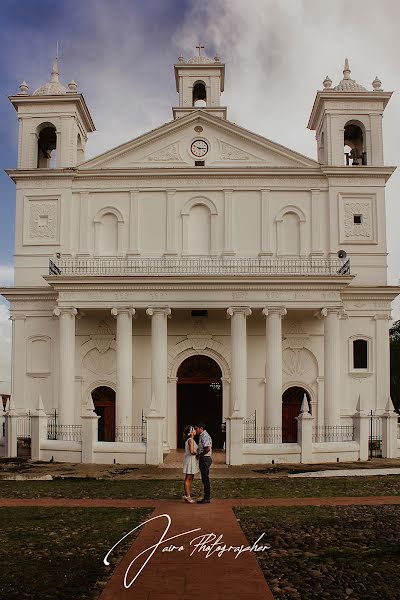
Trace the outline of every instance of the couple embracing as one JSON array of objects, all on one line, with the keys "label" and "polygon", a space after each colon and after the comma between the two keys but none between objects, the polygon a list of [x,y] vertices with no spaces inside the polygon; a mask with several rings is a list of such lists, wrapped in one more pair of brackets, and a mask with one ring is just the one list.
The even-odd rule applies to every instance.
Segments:
[{"label": "couple embracing", "polygon": [[[191,489],[194,475],[200,471],[204,490],[204,495],[203,499],[196,502],[200,504],[210,503],[211,492],[209,475],[209,471],[212,461],[211,455],[212,453],[212,441],[211,437],[206,430],[203,422],[196,425],[186,427],[183,434],[185,442],[185,452],[183,466],[183,473],[185,474],[184,487],[184,501],[190,503],[195,503],[191,496]],[[195,435],[200,436],[198,446],[194,439]]]}]

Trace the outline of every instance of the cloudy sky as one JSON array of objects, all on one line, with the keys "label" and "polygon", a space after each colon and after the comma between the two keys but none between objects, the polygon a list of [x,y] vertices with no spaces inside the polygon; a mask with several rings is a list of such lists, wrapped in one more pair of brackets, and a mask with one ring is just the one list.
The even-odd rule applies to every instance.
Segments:
[{"label": "cloudy sky", "polygon": [[[369,89],[376,74],[382,80],[384,90],[396,91],[385,112],[384,123],[385,162],[389,165],[399,165],[400,109],[399,29],[400,3],[396,0],[334,0],[126,0],[0,0],[0,164],[3,169],[16,166],[17,142],[17,124],[15,112],[6,97],[17,92],[19,84],[25,79],[32,91],[48,80],[58,41],[60,48],[60,78],[64,84],[75,78],[89,107],[97,129],[91,136],[88,147],[89,158],[170,120],[176,99],[172,66],[181,52],[188,58],[195,53],[195,45],[201,40],[210,56],[218,52],[226,66],[226,80],[224,102],[228,107],[228,119],[316,159],[315,136],[306,127],[316,91],[328,73],[334,85],[342,78],[344,57],[349,57],[352,77]],[[12,285],[15,187],[5,174],[0,173],[0,285]],[[392,177],[387,187],[387,206],[389,283],[397,283],[400,271],[399,201],[400,169]],[[10,329],[6,303],[0,300],[0,381],[9,379]]]}]

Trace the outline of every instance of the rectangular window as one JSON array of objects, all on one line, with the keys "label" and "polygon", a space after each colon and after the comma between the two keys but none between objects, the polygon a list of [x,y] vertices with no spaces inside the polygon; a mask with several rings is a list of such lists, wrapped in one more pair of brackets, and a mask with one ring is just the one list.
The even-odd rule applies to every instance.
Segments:
[{"label": "rectangular window", "polygon": [[356,214],[353,216],[354,222],[354,224],[362,224],[363,217],[362,214]]},{"label": "rectangular window", "polygon": [[205,161],[197,160],[195,162],[195,166],[205,166]]},{"label": "rectangular window", "polygon": [[368,369],[368,343],[366,340],[358,339],[353,341],[353,369]]}]

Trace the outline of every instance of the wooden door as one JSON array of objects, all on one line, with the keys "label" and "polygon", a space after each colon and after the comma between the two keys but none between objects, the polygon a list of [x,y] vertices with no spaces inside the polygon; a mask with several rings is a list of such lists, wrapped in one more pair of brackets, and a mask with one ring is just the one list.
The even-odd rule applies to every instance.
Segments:
[{"label": "wooden door", "polygon": [[92,391],[92,396],[96,414],[100,416],[98,423],[98,441],[115,441],[115,390],[105,386],[101,386]]},{"label": "wooden door", "polygon": [[304,395],[305,393],[309,401],[309,395],[303,388],[295,386],[287,389],[284,393],[282,399],[282,443],[297,443],[297,422],[296,417],[299,416]]}]

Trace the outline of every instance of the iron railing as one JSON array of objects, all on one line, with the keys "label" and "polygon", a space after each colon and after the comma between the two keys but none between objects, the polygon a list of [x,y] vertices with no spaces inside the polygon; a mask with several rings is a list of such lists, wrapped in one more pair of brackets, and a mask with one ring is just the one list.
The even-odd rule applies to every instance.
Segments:
[{"label": "iron railing", "polygon": [[312,440],[314,443],[323,442],[339,442],[354,441],[354,425],[338,425],[332,426],[328,425],[324,425],[320,426],[313,427]]},{"label": "iron railing", "polygon": [[29,410],[28,413],[24,415],[19,415],[16,420],[17,439],[31,439],[31,416]]},{"label": "iron railing", "polygon": [[143,410],[142,409],[141,420],[141,425],[135,426],[115,426],[115,441],[118,442],[141,443],[145,443],[147,440],[147,420],[145,419]]},{"label": "iron railing", "polygon": [[54,412],[48,415],[47,424],[47,439],[51,440],[74,441],[80,442],[82,439],[82,425],[71,425],[59,424],[58,419],[57,411],[55,408]]},{"label": "iron railing", "polygon": [[371,459],[375,457],[382,457],[382,417],[378,415],[374,415],[371,409],[369,416],[369,437],[368,441],[369,453],[369,458]]},{"label": "iron railing", "polygon": [[244,443],[251,444],[278,444],[282,443],[282,428],[278,426],[257,426],[257,414],[256,410],[251,415],[243,420],[243,431]]},{"label": "iron railing", "polygon": [[350,263],[349,258],[345,261],[337,258],[317,258],[313,257],[295,258],[227,258],[213,257],[145,258],[103,257],[95,258],[57,258],[49,261],[49,274],[57,276],[151,276],[207,275],[307,275],[311,276],[322,275],[350,275]]}]

